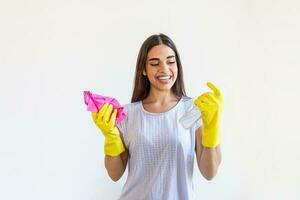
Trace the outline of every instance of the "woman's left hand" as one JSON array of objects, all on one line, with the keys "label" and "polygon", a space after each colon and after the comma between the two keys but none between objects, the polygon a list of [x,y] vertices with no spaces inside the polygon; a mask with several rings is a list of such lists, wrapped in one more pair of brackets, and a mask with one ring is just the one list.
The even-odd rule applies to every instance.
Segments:
[{"label": "woman's left hand", "polygon": [[219,124],[220,118],[220,114],[224,104],[221,92],[220,91],[216,86],[209,82],[207,82],[207,86],[214,91],[212,92],[206,92],[199,96],[194,102],[200,110],[202,115],[203,126],[202,135],[202,145],[206,147],[216,147],[220,142]]}]

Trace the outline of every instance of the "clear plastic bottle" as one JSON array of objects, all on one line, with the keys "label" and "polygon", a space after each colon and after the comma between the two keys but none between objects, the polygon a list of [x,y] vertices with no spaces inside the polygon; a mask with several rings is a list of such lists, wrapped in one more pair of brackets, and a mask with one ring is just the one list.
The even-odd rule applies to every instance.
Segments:
[{"label": "clear plastic bottle", "polygon": [[182,124],[184,128],[188,129],[193,125],[197,122],[196,121],[201,119],[201,113],[198,107],[194,104],[193,103],[193,107],[179,119],[180,123]]}]

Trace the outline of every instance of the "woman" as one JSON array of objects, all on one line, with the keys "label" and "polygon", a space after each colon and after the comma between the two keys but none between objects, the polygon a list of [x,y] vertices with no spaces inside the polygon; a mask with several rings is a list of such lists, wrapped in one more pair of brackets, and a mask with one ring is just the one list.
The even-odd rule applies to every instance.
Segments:
[{"label": "woman", "polygon": [[[115,121],[117,110],[113,110],[112,105],[105,104],[98,113],[92,113],[93,119],[105,136],[105,166],[110,177],[115,181],[119,180],[128,165],[128,176],[120,197],[121,200],[145,199],[150,200],[172,200],[176,199],[187,200],[192,198],[192,179],[195,153],[200,172],[207,180],[211,180],[215,175],[220,164],[221,160],[219,125],[220,112],[223,105],[221,93],[212,83],[207,84],[214,92],[207,92],[198,97],[194,102],[191,98],[186,96],[183,80],[183,73],[179,55],[173,41],[167,36],[163,34],[149,36],[142,45],[138,56],[135,74],[134,88],[131,103],[124,106],[124,112],[128,115],[126,119],[116,126]],[[195,102],[202,114],[202,119],[189,129],[185,129],[179,122],[179,118],[191,108]]]}]

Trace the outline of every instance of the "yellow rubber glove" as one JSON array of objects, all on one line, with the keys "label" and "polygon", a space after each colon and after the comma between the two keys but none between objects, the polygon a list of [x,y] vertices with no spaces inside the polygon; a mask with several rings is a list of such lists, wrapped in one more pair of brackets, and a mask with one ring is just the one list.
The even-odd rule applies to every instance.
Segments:
[{"label": "yellow rubber glove", "polygon": [[213,92],[206,92],[199,96],[194,102],[200,110],[202,115],[203,126],[202,131],[202,145],[205,147],[215,148],[220,142],[219,124],[220,118],[220,114],[224,104],[222,96],[220,90],[210,82],[207,82],[207,86],[213,90]]},{"label": "yellow rubber glove", "polygon": [[118,129],[115,125],[115,121],[117,113],[117,109],[115,109],[112,113],[113,107],[111,104],[105,103],[99,111],[98,113],[94,112],[92,112],[92,116],[95,123],[102,132],[105,138],[104,151],[106,156],[107,155],[112,156],[116,156],[120,154],[125,150],[124,146],[120,137],[120,133]]}]

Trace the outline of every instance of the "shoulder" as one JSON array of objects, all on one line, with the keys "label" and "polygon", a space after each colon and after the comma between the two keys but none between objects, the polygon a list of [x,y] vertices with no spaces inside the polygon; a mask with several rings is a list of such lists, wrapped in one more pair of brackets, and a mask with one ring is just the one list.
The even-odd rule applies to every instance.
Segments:
[{"label": "shoulder", "polygon": [[139,108],[140,101],[137,102],[129,103],[123,105],[122,107],[124,108],[123,110],[125,114],[131,113],[135,111]]},{"label": "shoulder", "polygon": [[183,96],[181,97],[183,102],[189,102],[193,100],[191,97],[187,96]]}]

